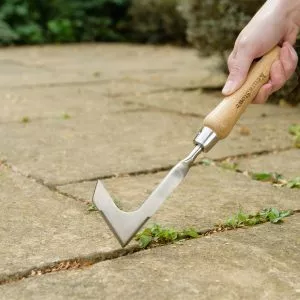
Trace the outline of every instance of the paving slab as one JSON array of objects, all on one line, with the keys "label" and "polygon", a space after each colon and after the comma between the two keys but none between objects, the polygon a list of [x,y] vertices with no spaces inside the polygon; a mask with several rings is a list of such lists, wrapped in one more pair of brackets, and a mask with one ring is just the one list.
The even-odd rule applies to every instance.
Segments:
[{"label": "paving slab", "polygon": [[238,165],[241,170],[246,170],[254,172],[276,172],[283,175],[286,178],[291,179],[295,177],[300,177],[300,149],[291,149],[291,150],[280,152],[268,154],[269,155],[256,156],[245,159],[241,159],[237,161]]},{"label": "paving slab", "polygon": [[95,113],[88,114],[84,117],[72,118],[68,120],[56,119],[42,120],[25,124],[0,124],[0,136],[6,141],[1,150],[0,157],[5,157],[13,164],[24,173],[43,179],[46,183],[55,184],[114,174],[161,167],[177,161],[185,154],[186,150],[192,148],[191,129],[195,126],[196,120],[170,114],[140,111],[135,112],[108,114]]},{"label": "paving slab", "polygon": [[[178,115],[173,113],[152,111],[144,107],[144,109],[110,114],[103,114],[97,110],[93,112],[66,120],[60,118],[54,119],[38,120],[25,124],[0,124],[0,139],[6,140],[0,150],[0,159],[6,159],[22,172],[39,178],[50,184],[62,184],[116,174],[149,170],[173,165],[188,154],[193,147],[192,141],[202,122],[200,118]],[[219,143],[207,156],[211,158],[223,158],[229,156],[254,152],[288,147],[293,144],[292,139],[288,132],[289,125],[296,122],[298,116],[280,119],[274,116],[269,118],[253,119],[246,119],[239,123],[248,128],[251,133],[247,136],[241,135],[239,125],[235,128],[229,138]]]},{"label": "paving slab", "polygon": [[[275,187],[269,184],[252,180],[244,175],[212,166],[195,166],[190,171],[185,179],[169,198],[163,204],[157,212],[149,222],[149,224],[157,223],[169,226],[180,227],[193,227],[199,229],[211,228],[216,224],[224,221],[229,217],[237,212],[241,207],[244,211],[255,213],[263,208],[275,207],[279,209],[298,209],[300,205],[299,191]],[[165,172],[160,172],[156,174],[152,174],[109,179],[103,181],[104,185],[120,207],[126,211],[137,209],[166,174]],[[91,200],[96,182],[83,182],[85,183],[72,184],[58,187],[60,191],[66,193],[84,200]]]},{"label": "paving slab", "polygon": [[242,118],[235,127],[229,137],[219,142],[207,155],[209,158],[218,159],[223,158],[226,156],[230,156],[253,153],[255,152],[268,151],[290,148],[294,147],[294,142],[291,136],[288,132],[290,125],[299,121],[299,115],[297,114],[291,114],[287,116],[271,116],[267,118]]},{"label": "paving slab", "polygon": [[226,75],[222,72],[218,70],[216,64],[211,65],[213,58],[212,61],[204,61],[205,63],[198,68],[192,67],[181,69],[177,69],[164,72],[160,72],[142,73],[128,73],[127,79],[135,80],[135,81],[147,83],[152,85],[159,86],[171,87],[176,89],[193,88],[221,88],[225,84],[226,80]]},{"label": "paving slab", "polygon": [[299,299],[300,294],[299,273],[299,265],[300,261],[298,251],[300,244],[300,220],[298,215],[288,218],[285,223],[281,225],[266,224],[245,230],[234,231],[213,235],[209,237],[186,241],[181,245],[177,244],[156,248],[113,260],[99,263],[87,269],[59,272],[28,279],[0,287],[1,299],[138,299],[287,299],[294,300]]},{"label": "paving slab", "polygon": [[112,95],[131,94],[136,94],[153,91],[156,88],[137,83],[128,84],[128,82],[121,82],[111,81],[104,84],[97,84],[97,86],[90,84],[83,86],[36,87],[32,88],[1,89],[0,98],[3,105],[0,114],[0,122],[21,121],[24,116],[34,119],[49,118],[62,118],[66,113],[72,117],[87,115],[91,113],[103,114],[131,109],[135,109],[142,106],[121,98],[112,98]]},{"label": "paving slab", "polygon": [[[205,117],[211,110],[213,110],[224,97],[220,92],[205,92],[200,89],[195,91],[165,91],[158,93],[133,97],[130,100],[141,104],[148,105],[163,109],[172,110],[185,114],[197,114]],[[271,116],[281,115],[283,117],[288,117],[289,114],[295,114],[299,116],[300,112],[300,107],[283,107],[276,105],[266,104],[264,105],[250,105],[242,117],[242,119],[247,118],[267,118]]]},{"label": "paving slab", "polygon": [[[199,59],[195,50],[168,46],[162,47],[119,44],[107,45],[109,44],[90,44],[86,45],[70,45],[58,46],[26,47],[1,49],[1,56],[0,65],[4,75],[0,75],[0,86],[5,87],[9,86],[13,87],[18,86],[44,84],[54,84],[96,81],[101,81],[111,79],[132,77],[149,81],[149,75],[158,74],[171,74],[176,73],[177,81],[174,86],[180,85],[189,87],[192,76],[188,75],[189,71],[200,80],[206,77],[208,68],[213,71],[220,61],[216,58],[203,58]],[[166,79],[165,82],[168,82],[168,76],[162,76]]]},{"label": "paving slab", "polygon": [[111,235],[105,224],[98,215],[88,213],[86,205],[55,193],[31,180],[16,174],[2,165],[0,168],[0,201],[1,205],[0,216],[0,238],[1,242],[0,253],[0,277],[17,272],[21,272],[28,269],[61,260],[106,250],[119,247],[118,243]]},{"label": "paving slab", "polygon": [[[121,97],[129,95],[130,96],[134,96],[146,95],[151,93],[155,93],[161,91],[162,89],[166,89],[166,87],[157,86],[143,83],[124,78],[125,79],[114,80],[110,80],[102,84],[94,83],[95,84],[89,83],[84,85],[85,90],[94,92],[94,93],[103,95],[109,97]],[[129,96],[128,99],[124,99],[124,101],[131,101]]]}]

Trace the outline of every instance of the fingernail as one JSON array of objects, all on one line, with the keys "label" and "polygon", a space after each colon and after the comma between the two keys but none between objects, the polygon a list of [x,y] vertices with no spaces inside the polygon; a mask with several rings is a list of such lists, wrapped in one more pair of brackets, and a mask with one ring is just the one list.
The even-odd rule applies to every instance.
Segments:
[{"label": "fingernail", "polygon": [[222,91],[223,94],[230,94],[234,91],[235,85],[233,81],[232,80],[228,80],[225,85]]}]

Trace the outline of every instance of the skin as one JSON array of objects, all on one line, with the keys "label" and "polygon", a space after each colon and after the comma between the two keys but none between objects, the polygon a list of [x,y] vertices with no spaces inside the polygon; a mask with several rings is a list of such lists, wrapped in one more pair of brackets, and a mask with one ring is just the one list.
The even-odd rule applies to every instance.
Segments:
[{"label": "skin", "polygon": [[261,57],[275,46],[280,44],[281,48],[280,58],[271,66],[270,81],[262,87],[253,103],[264,103],[272,93],[280,89],[293,74],[297,66],[298,60],[297,54],[293,46],[296,41],[300,26],[300,0],[268,0],[252,19],[239,35],[237,39],[233,50],[228,59],[228,68],[230,73],[222,92],[226,96],[231,94],[241,87],[245,81],[250,67],[254,59]]}]

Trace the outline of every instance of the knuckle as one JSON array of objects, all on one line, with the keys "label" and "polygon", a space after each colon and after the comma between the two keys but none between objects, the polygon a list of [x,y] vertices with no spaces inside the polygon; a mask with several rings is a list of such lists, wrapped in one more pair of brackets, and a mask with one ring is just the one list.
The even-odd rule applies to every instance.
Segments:
[{"label": "knuckle", "polygon": [[242,70],[241,66],[240,65],[237,61],[234,61],[231,65],[230,69],[230,73],[233,75],[240,74]]},{"label": "knuckle", "polygon": [[249,45],[249,39],[245,36],[241,36],[238,42],[238,43],[237,47],[242,50],[247,49]]},{"label": "knuckle", "polygon": [[234,58],[233,55],[233,51],[228,57],[227,62],[228,66],[231,66],[233,62]]},{"label": "knuckle", "polygon": [[295,62],[291,61],[284,63],[283,65],[283,73],[282,77],[286,80],[287,80],[292,76],[296,69],[297,65]]},{"label": "knuckle", "polygon": [[285,85],[286,81],[285,79],[282,79],[273,84],[273,92],[275,92],[279,90],[280,89]]},{"label": "knuckle", "polygon": [[297,64],[298,62],[298,55],[294,47],[293,46],[289,46],[290,53],[291,55],[289,56],[291,60],[294,64]]},{"label": "knuckle", "polygon": [[295,66],[297,66],[299,59],[298,55],[295,50],[295,57],[294,55],[293,60],[295,64]]},{"label": "knuckle", "polygon": [[289,64],[285,69],[285,75],[286,79],[289,79],[295,71],[296,69],[296,65],[292,64]]}]

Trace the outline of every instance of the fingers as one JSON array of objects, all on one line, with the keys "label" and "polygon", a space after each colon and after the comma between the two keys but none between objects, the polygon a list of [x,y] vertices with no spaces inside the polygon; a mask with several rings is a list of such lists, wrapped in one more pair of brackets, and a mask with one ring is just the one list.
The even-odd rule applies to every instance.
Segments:
[{"label": "fingers", "polygon": [[295,25],[296,26],[291,27],[289,31],[287,33],[284,39],[287,42],[292,45],[294,45],[296,43],[297,37],[299,33],[299,27]]},{"label": "fingers", "polygon": [[253,103],[264,103],[268,98],[271,94],[283,87],[286,82],[292,75],[294,73],[297,66],[298,60],[297,54],[295,50],[289,42],[285,42],[282,47],[280,54],[280,59],[274,62],[271,68],[270,75],[270,82],[264,85],[261,89],[258,94]]},{"label": "fingers", "polygon": [[235,48],[229,57],[228,62],[228,66],[230,74],[229,75],[226,83],[222,91],[223,95],[230,95],[239,88],[245,81],[250,67],[254,58],[254,57],[248,47],[243,43],[239,41],[239,46],[235,47]]},{"label": "fingers", "polygon": [[270,82],[266,84],[261,88],[256,97],[253,101],[254,104],[262,104],[266,102],[268,98],[272,93],[272,85]]}]

